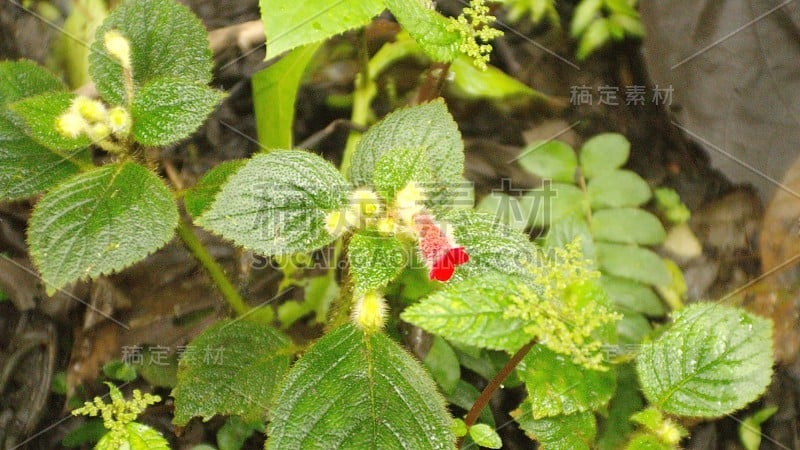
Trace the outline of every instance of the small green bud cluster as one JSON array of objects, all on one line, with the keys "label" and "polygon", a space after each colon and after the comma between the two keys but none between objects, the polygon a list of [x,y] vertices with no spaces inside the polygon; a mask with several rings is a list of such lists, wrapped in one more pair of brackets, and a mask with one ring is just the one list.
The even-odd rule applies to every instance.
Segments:
[{"label": "small green bud cluster", "polygon": [[126,425],[132,422],[149,406],[161,401],[160,396],[142,392],[136,388],[133,392],[133,399],[125,400],[118,388],[110,383],[106,383],[109,388],[109,395],[112,403],[106,404],[101,397],[95,397],[92,402],[85,402],[84,406],[71,411],[74,416],[83,415],[94,417],[101,416],[103,420],[103,425],[111,434],[112,440],[122,446],[127,439]]},{"label": "small green bud cluster", "polygon": [[132,123],[130,114],[124,107],[118,106],[108,109],[102,102],[83,96],[78,96],[73,101],[69,109],[56,119],[56,129],[62,136],[74,139],[82,135],[86,135],[95,143],[111,151],[118,146],[114,145],[113,139],[125,140],[129,135]]},{"label": "small green bud cluster", "polygon": [[455,18],[451,18],[446,30],[458,32],[461,36],[461,40],[459,44],[459,50],[463,53],[472,58],[475,66],[482,70],[486,70],[492,48],[490,41],[503,35],[502,31],[490,26],[497,18],[489,14],[490,10],[483,0],[471,0],[469,5],[463,9],[462,14]]}]

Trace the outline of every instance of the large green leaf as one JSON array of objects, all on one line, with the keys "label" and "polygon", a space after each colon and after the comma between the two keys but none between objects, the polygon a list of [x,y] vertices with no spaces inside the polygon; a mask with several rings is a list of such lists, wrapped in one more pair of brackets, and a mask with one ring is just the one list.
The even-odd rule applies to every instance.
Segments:
[{"label": "large green leaf", "polygon": [[700,303],[686,307],[675,314],[673,324],[657,339],[642,346],[637,362],[637,369],[643,392],[651,403],[667,413],[693,417],[718,417],[742,408],[762,394],[771,380],[773,359],[772,344],[772,326],[770,322],[739,309],[708,303]]},{"label": "large green leaf", "polygon": [[84,148],[91,144],[91,140],[84,134],[74,138],[65,137],[56,130],[56,119],[69,108],[76,95],[66,92],[55,92],[28,97],[7,106],[21,119],[22,124],[28,135],[46,147],[57,150],[75,150]]},{"label": "large green leaf", "polygon": [[459,53],[459,45],[462,38],[457,31],[448,31],[449,20],[437,12],[432,8],[430,3],[417,0],[385,0],[386,5],[403,28],[432,59],[441,62],[451,62]]},{"label": "large green leaf", "polygon": [[636,173],[626,170],[614,170],[600,174],[588,182],[587,190],[591,203],[592,209],[632,207],[640,206],[650,200],[652,194],[648,184]]},{"label": "large green leaf", "polygon": [[630,143],[623,135],[615,133],[604,133],[594,136],[585,142],[580,151],[580,159],[582,174],[588,178],[593,178],[603,173],[609,172],[622,166],[627,162],[630,152]]},{"label": "large green leaf", "polygon": [[614,370],[601,371],[588,369],[572,362],[569,357],[556,353],[542,345],[535,345],[523,359],[517,368],[518,374],[528,389],[530,409],[533,419],[562,415],[568,415],[580,412],[593,411],[607,404],[614,392],[616,387]]},{"label": "large green leaf", "polygon": [[187,212],[193,217],[198,217],[208,209],[212,204],[216,196],[231,175],[232,175],[247,163],[245,160],[233,160],[223,162],[204,174],[192,188],[187,191],[184,199]]},{"label": "large green leaf", "polygon": [[348,257],[352,274],[357,288],[363,291],[369,291],[383,288],[398,276],[401,270],[406,266],[408,259],[406,247],[394,236],[385,236],[364,231],[360,231],[355,234],[349,242],[348,249]]},{"label": "large green leaf", "polygon": [[178,78],[205,85],[211,80],[212,56],[205,27],[186,6],[172,0],[127,0],[112,12],[98,29],[89,58],[91,76],[104,99],[113,104],[125,104],[126,99],[123,69],[119,62],[106,52],[104,35],[110,30],[116,30],[130,41],[133,82],[137,88],[152,80],[163,77]]},{"label": "large green leaf", "polygon": [[224,94],[203,84],[175,78],[159,78],[152,80],[141,86],[135,97],[131,110],[133,121],[132,135],[137,141],[145,145],[162,146],[177,142],[197,130],[223,98]]},{"label": "large green leaf", "polygon": [[146,168],[131,162],[108,165],[80,174],[59,185],[45,195],[36,205],[29,224],[28,240],[32,257],[44,280],[49,294],[80,278],[98,276],[122,269],[140,260],[159,248],[171,239],[178,222],[178,212],[171,193],[160,179]]},{"label": "large green leaf", "polygon": [[430,377],[417,361],[392,340],[380,333],[366,334],[352,325],[346,325],[330,332],[318,341],[293,367],[273,403],[266,448],[275,450],[308,448],[395,449],[452,449],[454,440],[450,427],[451,420],[443,400]]},{"label": "large green leaf", "polygon": [[648,284],[657,286],[670,284],[671,276],[664,263],[659,256],[650,250],[633,245],[611,244],[597,242],[596,247],[600,266],[603,271],[611,275],[622,277]]},{"label": "large green leaf", "polygon": [[532,407],[530,400],[524,400],[519,409],[512,412],[512,416],[519,424],[521,429],[530,437],[539,443],[539,448],[543,450],[589,450],[596,434],[596,421],[593,413],[587,412],[534,419],[531,413]]},{"label": "large green leaf", "polygon": [[260,0],[260,7],[267,43],[266,59],[270,59],[296,47],[321,41],[346,31],[364,26],[385,9],[384,2],[380,0],[342,0],[334,2],[327,0],[296,1],[292,0]]},{"label": "large green leaf", "polygon": [[253,103],[258,141],[264,149],[282,148],[293,148],[293,125],[297,92],[306,69],[322,43],[304,45],[294,50],[275,63],[253,75],[251,82],[252,88]]},{"label": "large green leaf", "polygon": [[51,93],[63,91],[66,89],[62,82],[54,75],[31,60],[21,60],[17,61],[0,61],[0,107],[5,105],[32,96],[44,93]]},{"label": "large green leaf", "polygon": [[175,399],[175,410],[174,423],[183,427],[192,417],[199,416],[208,421],[215,415],[238,415],[249,421],[265,421],[275,388],[283,379],[289,368],[291,354],[289,350],[291,343],[288,337],[272,327],[243,320],[233,321],[226,320],[216,323],[191,342],[180,360],[177,385],[171,394]]},{"label": "large green leaf", "polygon": [[422,148],[397,148],[385,152],[376,163],[375,170],[373,174],[373,184],[376,191],[388,200],[392,200],[397,192],[413,181],[422,184],[431,180],[428,152]]},{"label": "large green leaf", "polygon": [[326,213],[337,210],[347,202],[347,194],[342,177],[331,164],[320,157],[309,152],[294,150],[281,150],[255,156],[229,178],[228,182],[217,195],[214,203],[196,222],[200,225],[231,240],[248,249],[268,255],[277,255],[311,251],[323,247],[335,239],[325,228]]},{"label": "large green leaf", "polygon": [[561,182],[570,183],[574,182],[575,172],[577,165],[577,157],[574,150],[567,144],[561,141],[555,140],[548,141],[539,141],[529,144],[521,153],[519,160],[519,164],[527,171],[544,179],[550,179],[557,182]]},{"label": "large green leaf", "polygon": [[648,212],[637,208],[602,209],[593,214],[591,223],[592,233],[597,240],[627,244],[656,245],[662,243],[666,237],[666,233],[662,224],[655,216]]}]

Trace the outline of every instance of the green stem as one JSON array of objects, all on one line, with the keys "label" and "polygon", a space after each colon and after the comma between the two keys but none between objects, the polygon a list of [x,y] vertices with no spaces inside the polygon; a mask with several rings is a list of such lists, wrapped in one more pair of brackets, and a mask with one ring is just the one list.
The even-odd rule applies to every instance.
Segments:
[{"label": "green stem", "polygon": [[177,233],[189,250],[205,269],[226,300],[237,315],[242,315],[249,311],[249,307],[240,296],[237,290],[231,283],[225,274],[223,269],[213,258],[205,247],[194,234],[189,224],[181,219],[177,228]]}]

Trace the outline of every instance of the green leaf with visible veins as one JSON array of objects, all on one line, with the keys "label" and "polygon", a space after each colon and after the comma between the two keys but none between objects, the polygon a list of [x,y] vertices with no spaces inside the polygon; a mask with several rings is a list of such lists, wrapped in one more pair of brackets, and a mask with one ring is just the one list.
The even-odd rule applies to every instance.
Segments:
[{"label": "green leaf with visible veins", "polygon": [[364,230],[354,234],[348,244],[348,257],[356,288],[363,292],[381,289],[396,278],[408,262],[408,253],[405,246],[394,236],[384,236]]},{"label": "green leaf with visible veins", "polygon": [[260,0],[260,8],[266,36],[267,51],[265,59],[268,60],[286,51],[304,45],[321,41],[349,30],[364,26],[385,9],[384,2],[380,0],[341,0],[333,2],[326,0],[308,0],[304,1],[286,0]]},{"label": "green leaf with visible veins", "polygon": [[376,164],[373,176],[373,184],[376,192],[389,201],[393,200],[396,193],[412,181],[423,184],[431,180],[431,176],[429,164],[429,157],[427,151],[421,148],[396,148],[388,151],[382,155]]},{"label": "green leaf with visible veins", "polygon": [[13,113],[22,120],[20,124],[33,139],[46,147],[56,150],[75,150],[85,148],[91,144],[91,140],[84,134],[74,138],[65,137],[56,130],[56,121],[58,117],[69,109],[75,94],[64,92],[56,92],[37,95],[20,100],[7,106]]},{"label": "green leaf with visible veins", "polygon": [[169,443],[158,431],[151,427],[137,422],[130,422],[125,425],[124,429],[126,434],[123,440],[124,444],[121,444],[112,437],[112,433],[106,433],[100,440],[94,448],[97,450],[117,450],[121,448],[125,448],[131,450],[170,450]]},{"label": "green leaf with visible veins", "polygon": [[429,2],[417,0],[385,0],[386,5],[405,31],[414,39],[430,58],[439,62],[451,62],[459,53],[459,45],[462,41],[459,32],[446,30],[450,21],[430,6]]},{"label": "green leaf with visible veins", "polygon": [[186,192],[184,199],[187,212],[193,217],[198,217],[207,210],[212,204],[216,196],[222,187],[233,174],[246,164],[246,160],[233,160],[223,162],[204,174],[196,184]]},{"label": "green leaf with visible veins", "polygon": [[530,400],[525,399],[518,410],[512,411],[511,415],[519,424],[521,429],[532,439],[539,443],[539,448],[543,450],[589,450],[596,434],[596,421],[593,413],[585,412],[568,415],[560,415],[538,419],[534,419],[531,413],[532,407]]},{"label": "green leaf with visible veins", "polygon": [[173,237],[178,221],[178,213],[173,197],[161,179],[145,168],[131,161],[104,166],[75,176],[51,190],[36,204],[29,223],[28,240],[33,261],[41,273],[49,295],[71,282],[120,270],[139,261],[168,242]]},{"label": "green leaf with visible veins", "polygon": [[234,174],[218,194],[213,204],[196,222],[200,225],[250,250],[267,255],[278,255],[313,251],[330,243],[336,239],[325,228],[325,218],[328,213],[339,209],[346,204],[348,190],[342,177],[332,165],[317,155],[300,150],[278,150],[267,154],[256,155]]},{"label": "green leaf with visible veins", "polygon": [[451,420],[443,399],[437,391],[434,383],[421,365],[396,343],[382,333],[367,334],[349,323],[326,334],[294,365],[273,402],[266,449],[340,448],[385,450],[400,449],[453,449],[454,437],[450,428]]},{"label": "green leaf with visible veins", "polygon": [[215,415],[237,415],[248,421],[261,421],[265,419],[275,388],[283,379],[289,368],[291,354],[289,350],[291,343],[289,338],[271,326],[240,320],[224,320],[213,325],[190,343],[179,362],[178,383],[171,395],[175,398],[175,412],[174,423],[183,427],[192,417],[199,416],[208,421]]},{"label": "green leaf with visible veins", "polygon": [[18,61],[0,61],[0,106],[4,105],[32,96],[44,93],[61,92],[67,90],[62,82],[54,75],[31,60],[20,60]]},{"label": "green leaf with visible veins", "polygon": [[719,417],[744,407],[763,393],[771,378],[773,361],[772,340],[772,325],[768,320],[753,315],[743,310],[711,303],[699,303],[685,307],[674,315],[673,324],[657,339],[642,346],[637,361],[637,370],[643,391],[650,402],[666,413],[691,417]]},{"label": "green leaf with visible veins", "polygon": [[137,89],[152,80],[164,77],[182,79],[188,82],[206,84],[211,82],[212,56],[205,27],[189,8],[173,0],[127,0],[113,11],[97,30],[89,59],[91,76],[103,98],[111,104],[122,105],[127,103],[124,79],[124,73],[119,61],[107,53],[104,42],[105,33],[110,30],[116,30],[130,41],[133,83]]}]

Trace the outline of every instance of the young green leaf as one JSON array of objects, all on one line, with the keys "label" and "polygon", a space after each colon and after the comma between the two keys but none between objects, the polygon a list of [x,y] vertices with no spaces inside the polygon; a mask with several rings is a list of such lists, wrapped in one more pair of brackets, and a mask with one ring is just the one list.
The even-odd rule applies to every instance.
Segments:
[{"label": "young green leaf", "polygon": [[0,107],[19,100],[40,94],[65,91],[66,87],[57,77],[34,62],[29,60],[21,60],[17,61],[0,61]]},{"label": "young green leaf", "polygon": [[395,236],[384,236],[363,231],[359,231],[353,236],[348,245],[348,257],[356,288],[364,292],[381,289],[397,277],[408,261],[407,249]]},{"label": "young green leaf", "polygon": [[616,387],[614,370],[601,371],[588,369],[572,362],[569,357],[554,352],[543,345],[535,345],[523,359],[517,368],[517,373],[528,389],[528,400],[531,414],[534,419],[592,411],[606,405],[611,398]]},{"label": "young green leaf", "polygon": [[173,237],[178,221],[178,212],[171,194],[160,178],[145,168],[132,162],[125,162],[105,166],[77,175],[48,192],[37,204],[32,214],[28,232],[31,255],[45,282],[49,294],[69,283],[85,277],[94,277],[122,269],[142,259],[165,244]]},{"label": "young green leaf", "polygon": [[652,288],[641,283],[630,279],[618,277],[611,275],[605,274],[600,277],[600,283],[608,295],[609,299],[618,307],[641,313],[653,317],[662,317],[666,312],[664,305]]},{"label": "young green leaf", "polygon": [[500,449],[502,446],[502,440],[495,429],[486,424],[476,424],[469,428],[469,435],[476,444],[482,447],[493,449]]},{"label": "young green leaf", "polygon": [[668,444],[662,441],[656,436],[649,434],[636,434],[624,448],[626,450],[676,450],[676,447]]},{"label": "young green leaf", "polygon": [[670,284],[672,278],[664,263],[659,256],[650,250],[633,245],[603,243],[597,242],[596,247],[598,254],[597,258],[601,268],[605,273],[656,286]]},{"label": "young green leaf", "polygon": [[136,140],[144,145],[161,146],[177,142],[197,130],[223,98],[225,94],[203,84],[195,83],[175,78],[160,78],[152,80],[141,86],[135,97],[131,110],[133,121],[133,135]]},{"label": "young green leaf", "polygon": [[165,77],[182,79],[190,83],[205,84],[211,82],[212,57],[206,29],[196,16],[185,6],[173,0],[127,0],[113,11],[98,29],[89,58],[91,76],[103,98],[112,104],[122,105],[132,100],[126,98],[125,75],[120,61],[110,54],[105,47],[105,36],[108,31],[115,30],[129,41],[132,78],[137,88],[153,80]]},{"label": "young green leaf", "polygon": [[628,160],[630,153],[630,143],[623,135],[616,133],[602,133],[594,136],[583,144],[580,153],[580,161],[582,173],[585,177],[590,179],[602,174],[622,167]]},{"label": "young green leaf", "polygon": [[536,98],[546,98],[544,95],[494,66],[487,66],[486,70],[481,70],[474,65],[472,58],[460,53],[451,63],[450,71],[453,75],[453,81],[447,85],[448,89],[459,97],[469,99],[486,99],[504,101],[517,101],[521,99]]},{"label": "young green leaf", "polygon": [[589,450],[596,434],[596,421],[594,415],[590,412],[586,412],[535,419],[531,413],[533,407],[530,400],[526,399],[519,408],[511,413],[512,417],[519,423],[521,429],[531,438],[539,443],[539,448],[543,450]]},{"label": "young green leaf", "polygon": [[397,344],[382,333],[365,334],[353,325],[345,325],[326,334],[293,366],[273,404],[266,448],[272,450],[295,448],[377,448],[390,450],[407,448],[452,449],[454,437],[450,428],[451,420],[443,400],[436,390],[435,385],[421,365]]},{"label": "young green leaf", "polygon": [[591,203],[592,209],[632,207],[640,206],[651,199],[651,191],[647,183],[637,174],[627,170],[613,170],[599,175],[589,181],[587,189]]},{"label": "young green leaf", "polygon": [[293,127],[295,112],[295,102],[298,89],[309,64],[322,43],[316,43],[297,48],[275,63],[253,75],[251,82],[254,110],[258,140],[262,147],[268,149],[293,147]]},{"label": "young green leaf", "polygon": [[260,7],[267,43],[266,60],[270,59],[294,48],[321,41],[349,30],[364,26],[385,9],[384,2],[380,0],[344,0],[333,2],[326,0],[295,1],[291,0],[260,0]]},{"label": "young green leaf", "polygon": [[575,38],[581,36],[601,11],[603,4],[603,0],[584,0],[579,3],[574,12],[572,22],[571,21],[570,34]]},{"label": "young green leaf", "polygon": [[433,60],[440,62],[451,62],[457,54],[461,37],[456,31],[447,31],[449,21],[424,2],[416,0],[385,0],[386,5],[402,27]]},{"label": "young green leaf", "polygon": [[217,322],[190,343],[180,360],[177,385],[171,394],[175,399],[175,410],[174,423],[183,427],[192,417],[199,416],[208,421],[215,415],[238,415],[248,421],[260,421],[265,419],[275,387],[282,381],[290,366],[289,338],[272,327],[242,320]]},{"label": "young green leaf", "polygon": [[519,159],[519,163],[523,169],[544,179],[550,179],[557,182],[573,183],[577,164],[577,157],[574,150],[567,144],[561,141],[553,140],[548,141],[539,141],[531,143],[522,151]]},{"label": "young green leaf", "polygon": [[773,405],[763,408],[751,415],[745,418],[740,424],[738,432],[740,441],[746,450],[759,450],[762,438],[761,425],[777,412],[778,407]]},{"label": "young green leaf", "polygon": [[193,217],[198,217],[204,213],[212,204],[216,196],[223,186],[227,182],[228,178],[245,165],[246,160],[234,160],[223,162],[204,174],[192,188],[187,191],[184,199],[187,212]]},{"label": "young green leaf", "polygon": [[328,244],[336,238],[325,229],[325,215],[344,206],[347,201],[347,192],[343,178],[332,165],[320,157],[309,152],[294,150],[283,150],[255,156],[234,174],[230,176],[227,183],[217,195],[213,205],[195,222],[200,225],[253,251],[267,255],[278,255],[312,251]]},{"label": "young green leaf", "polygon": [[582,215],[588,204],[587,196],[583,191],[574,185],[558,183],[551,184],[545,183],[543,187],[526,193],[520,200],[521,209],[527,216],[529,226],[538,228],[549,227],[569,216],[576,215]]},{"label": "young green leaf", "polygon": [[576,52],[576,56],[578,60],[584,60],[593,52],[607,43],[611,37],[608,20],[604,18],[596,18],[588,27],[581,37],[578,44],[578,48]]},{"label": "young green leaf", "polygon": [[387,200],[393,200],[396,193],[411,182],[424,183],[431,181],[431,177],[428,152],[422,148],[398,148],[387,151],[378,159],[373,176],[373,183],[375,190]]},{"label": "young green leaf", "polygon": [[423,362],[433,378],[441,388],[442,392],[448,395],[452,394],[455,390],[461,377],[461,373],[459,361],[455,352],[445,339],[434,335],[432,344]]},{"label": "young green leaf", "polygon": [[655,216],[648,212],[637,208],[602,209],[592,215],[592,233],[597,240],[627,244],[654,245],[662,243],[667,235],[662,224]]},{"label": "young green leaf", "polygon": [[58,132],[56,126],[57,118],[69,108],[76,95],[66,92],[54,92],[28,97],[8,105],[10,110],[21,119],[21,124],[30,136],[44,146],[56,150],[75,150],[85,148],[91,144],[91,140],[85,135],[81,135],[75,138],[66,137]]},{"label": "young green leaf", "polygon": [[124,442],[120,442],[114,437],[112,433],[108,433],[103,436],[94,448],[97,450],[116,450],[123,448],[134,450],[170,450],[169,444],[166,440],[158,431],[151,427],[137,422],[131,422],[124,425],[125,433]]},{"label": "young green leaf", "polygon": [[670,414],[693,417],[718,417],[742,408],[762,394],[771,379],[773,359],[771,322],[742,310],[710,303],[698,303],[686,307],[675,314],[673,324],[655,341],[643,344],[637,359],[637,371],[646,397],[653,405]]}]

